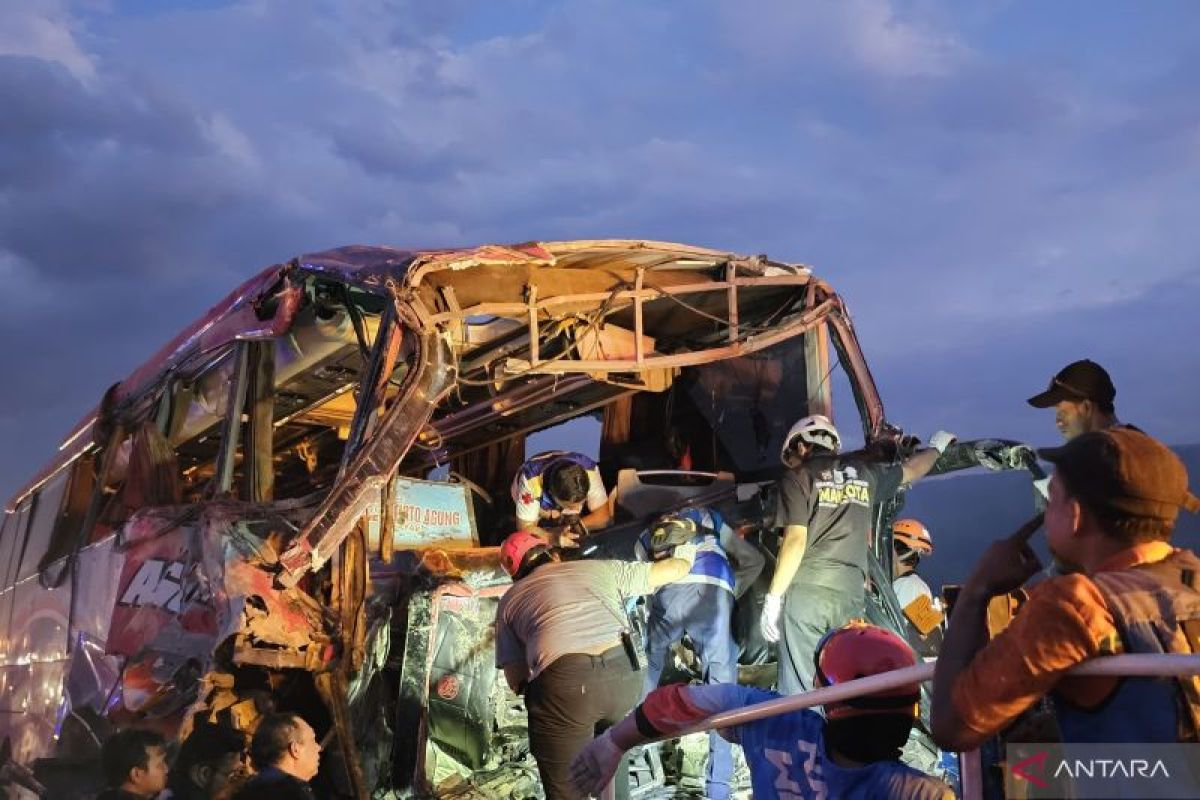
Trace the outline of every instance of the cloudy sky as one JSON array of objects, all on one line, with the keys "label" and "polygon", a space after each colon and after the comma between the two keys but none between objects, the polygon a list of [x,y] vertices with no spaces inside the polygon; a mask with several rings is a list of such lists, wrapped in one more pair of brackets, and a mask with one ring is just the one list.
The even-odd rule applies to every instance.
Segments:
[{"label": "cloudy sky", "polygon": [[1088,355],[1111,368],[1122,415],[1174,443],[1200,441],[1197,302],[1200,298],[1200,7],[1193,3],[808,0],[333,1],[0,0],[0,490],[5,496],[46,460],[63,434],[113,383],[247,275],[300,252],[356,242],[413,246],[599,237],[666,239],[809,263],[846,296],[894,421],[919,434],[945,426],[965,436],[1006,436],[1044,443],[1056,439],[1050,418],[1022,402],[1066,362]]}]

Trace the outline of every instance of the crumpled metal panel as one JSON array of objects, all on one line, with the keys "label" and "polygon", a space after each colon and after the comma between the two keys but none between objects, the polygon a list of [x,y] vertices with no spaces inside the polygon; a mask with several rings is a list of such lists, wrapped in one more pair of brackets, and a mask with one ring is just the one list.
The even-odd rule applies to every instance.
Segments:
[{"label": "crumpled metal panel", "polygon": [[130,657],[122,678],[122,705],[129,711],[166,716],[180,711],[195,695],[200,677],[210,670],[217,646],[233,636],[236,640],[235,661],[259,662],[252,654],[264,651],[283,666],[316,666],[331,657],[324,609],[300,589],[279,590],[266,568],[275,559],[265,540],[270,531],[292,530],[311,510],[284,503],[274,507],[233,501],[217,501],[202,505],[147,509],[131,517],[118,538],[126,553],[113,611],[106,652]]},{"label": "crumpled metal panel", "polygon": [[[309,522],[280,559],[285,571],[280,580],[284,586],[294,585],[303,575],[321,568],[335,552],[393,475],[415,438],[428,421],[440,397],[453,383],[455,376],[447,362],[449,356],[445,343],[433,333],[421,332],[416,336],[417,348],[416,361],[400,393],[379,423],[371,438],[353,457],[340,476],[334,490],[327,495]],[[422,327],[410,308],[398,300],[397,311],[399,322],[415,332]]]}]

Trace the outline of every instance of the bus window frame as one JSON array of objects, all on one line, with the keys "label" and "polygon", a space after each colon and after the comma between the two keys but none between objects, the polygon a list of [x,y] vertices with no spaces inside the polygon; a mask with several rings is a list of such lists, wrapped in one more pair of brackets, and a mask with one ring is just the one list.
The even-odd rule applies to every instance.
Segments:
[{"label": "bus window frame", "polygon": [[[16,551],[16,528],[19,523],[20,507],[10,512],[5,511],[3,522],[0,526],[0,592],[10,588],[12,584],[8,581],[9,567]],[[0,621],[1,625],[7,621]]]},{"label": "bus window frame", "polygon": [[[55,531],[63,506],[69,494],[71,477],[70,470],[63,469],[49,477],[38,489],[34,495],[35,499],[25,533],[26,540],[21,549],[22,554],[14,578],[17,583],[37,574],[46,553],[55,537]],[[57,493],[57,503],[53,496]]]},{"label": "bus window frame", "polygon": [[30,493],[10,515],[15,518],[15,522],[8,534],[12,540],[13,544],[6,563],[0,566],[4,570],[0,577],[0,585],[6,588],[15,586],[17,582],[16,576],[23,557],[23,552],[31,508],[34,504],[35,493]]},{"label": "bus window frame", "polygon": [[[67,485],[47,547],[40,559],[37,572],[44,588],[51,588],[61,583],[55,578],[51,578],[48,573],[56,563],[72,557],[76,549],[76,544],[87,532],[82,530],[96,485],[96,470],[99,465],[95,452],[87,451],[77,458],[63,470],[69,472]],[[70,566],[65,563],[60,569],[65,571]]]}]

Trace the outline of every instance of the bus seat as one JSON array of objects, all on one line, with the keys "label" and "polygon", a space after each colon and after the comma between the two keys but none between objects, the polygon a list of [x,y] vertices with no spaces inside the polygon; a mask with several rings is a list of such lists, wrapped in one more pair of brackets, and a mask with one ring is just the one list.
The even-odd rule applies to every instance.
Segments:
[{"label": "bus seat", "polygon": [[623,469],[618,472],[616,486],[617,497],[616,504],[618,509],[637,519],[645,519],[667,510],[687,504],[694,498],[702,502],[711,503],[713,498],[725,492],[732,493],[737,489],[734,474],[727,472],[712,473],[676,470],[645,470]]}]

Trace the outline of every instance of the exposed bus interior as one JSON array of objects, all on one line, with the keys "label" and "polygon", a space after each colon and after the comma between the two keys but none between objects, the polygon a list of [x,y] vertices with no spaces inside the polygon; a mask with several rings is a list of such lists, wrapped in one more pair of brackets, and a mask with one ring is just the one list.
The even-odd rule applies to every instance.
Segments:
[{"label": "exposed bus interior", "polygon": [[[496,600],[508,584],[493,548],[513,527],[510,487],[530,434],[587,416],[601,425],[599,457],[607,488],[619,487],[616,524],[600,538],[621,552],[645,520],[689,500],[724,504],[752,536],[767,510],[759,486],[778,477],[780,445],[790,423],[805,413],[831,412],[831,371],[841,369],[860,419],[838,419],[891,459],[904,447],[888,425],[840,299],[805,267],[682,246],[640,242],[582,242],[411,254],[360,247],[303,257],[278,269],[254,299],[256,318],[212,347],[187,350],[138,391],[110,392],[92,421],[75,432],[73,457],[16,499],[0,540],[0,608],[21,648],[49,662],[34,697],[29,668],[7,663],[0,671],[0,689],[10,720],[34,702],[51,725],[10,722],[6,735],[22,742],[22,757],[45,756],[77,628],[102,644],[117,604],[114,567],[80,567],[76,585],[65,582],[76,567],[144,559],[174,524],[211,581],[232,617],[193,662],[190,682],[147,677],[148,692],[170,696],[159,705],[242,722],[254,719],[255,698],[273,691],[291,707],[305,708],[329,743],[320,785],[333,796],[360,797],[386,790],[461,797],[506,795],[531,774],[520,703],[495,670],[490,630]],[[401,537],[394,503],[400,481],[463,492],[471,507],[445,544],[423,546]],[[60,603],[51,637],[12,623],[32,603],[65,597],[39,587],[91,586],[84,611]],[[643,792],[663,790],[668,766],[655,754],[639,765]],[[152,673],[154,648],[183,642],[160,637],[124,663]]]}]

